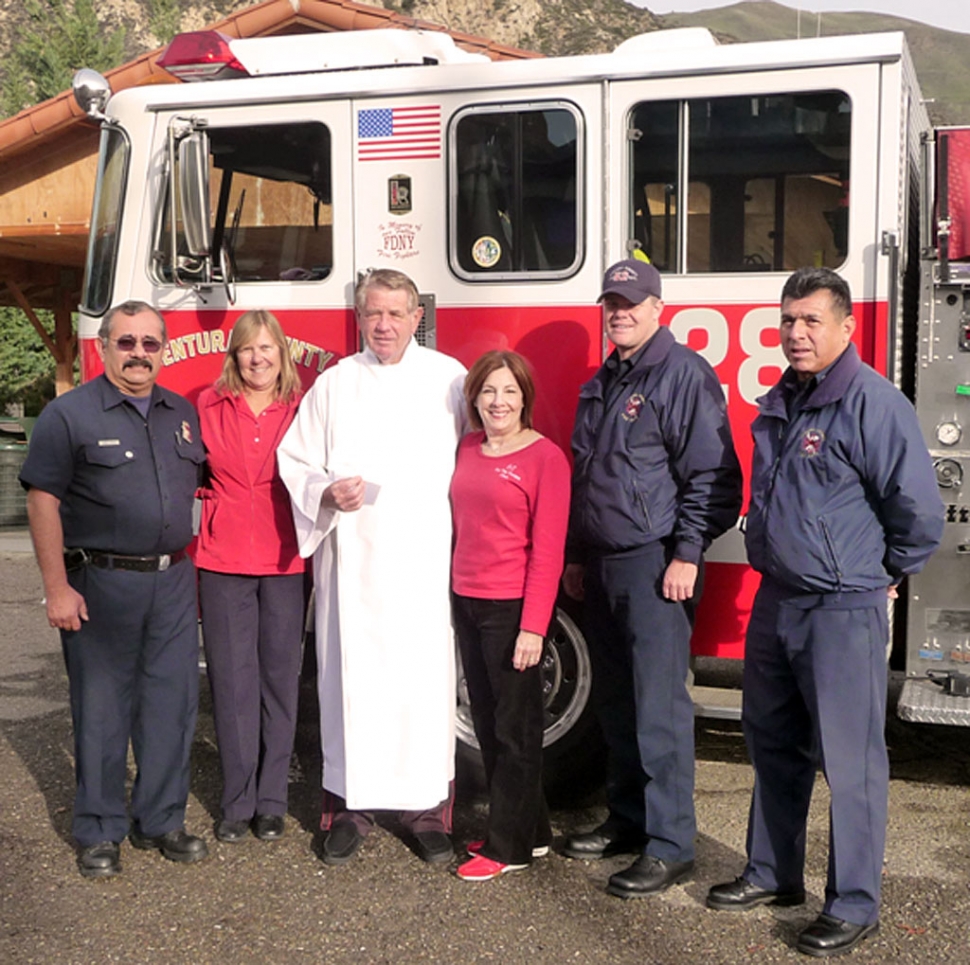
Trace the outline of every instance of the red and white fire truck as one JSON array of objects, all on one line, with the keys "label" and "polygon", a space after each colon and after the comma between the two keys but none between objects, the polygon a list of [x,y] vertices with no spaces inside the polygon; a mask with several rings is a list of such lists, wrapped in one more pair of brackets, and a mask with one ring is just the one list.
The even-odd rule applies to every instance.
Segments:
[{"label": "red and white fire truck", "polygon": [[[912,580],[895,616],[895,664],[910,676],[900,707],[911,719],[970,723],[970,701],[957,696],[970,666],[970,602],[960,554],[970,552],[970,507],[961,496],[970,447],[970,280],[970,243],[955,211],[964,201],[959,173],[963,131],[932,131],[902,33],[719,46],[707,31],[695,29],[638,35],[606,55],[494,62],[458,49],[446,33],[390,30],[238,40],[207,32],[177,36],[158,63],[187,82],[125,90],[112,98],[99,75],[83,70],[75,81],[76,97],[103,129],[79,333],[84,378],[98,371],[93,339],[106,309],[125,298],[145,299],[165,313],[170,337],[160,381],[192,398],[218,376],[233,319],[249,308],[271,309],[281,320],[307,385],[331,362],[358,349],[351,297],[358,273],[372,267],[401,268],[417,280],[425,309],[419,340],[470,365],[486,348],[511,347],[529,358],[537,374],[537,426],[567,449],[579,388],[608,352],[596,300],[604,266],[639,251],[664,273],[665,324],[710,361],[721,379],[742,464],[748,464],[755,399],[777,380],[785,363],[777,335],[779,290],[791,269],[824,265],[843,273],[854,293],[861,356],[915,399],[949,511],[945,544],[922,577]],[[712,545],[693,645],[696,655],[739,657],[757,577],[745,563],[742,535],[735,529]],[[585,642],[567,612],[560,610],[545,656],[549,757],[573,752],[587,714],[590,672]]]}]

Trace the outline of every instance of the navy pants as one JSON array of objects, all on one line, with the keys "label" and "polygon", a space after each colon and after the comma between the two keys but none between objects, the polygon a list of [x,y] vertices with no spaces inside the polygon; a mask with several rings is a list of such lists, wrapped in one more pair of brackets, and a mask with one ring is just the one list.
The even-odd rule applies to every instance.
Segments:
[{"label": "navy pants", "polygon": [[544,717],[541,672],[539,665],[518,672],[512,662],[522,609],[522,600],[486,600],[453,595],[453,615],[469,696],[473,723],[482,753],[489,795],[487,834],[480,854],[504,864],[530,864],[533,847],[550,845],[552,837],[542,786],[542,748]]},{"label": "navy pants", "polygon": [[296,728],[304,614],[304,574],[264,576],[231,575],[201,569],[199,587],[204,643],[223,781],[221,806],[224,819],[234,821],[250,820],[255,814],[281,816],[287,812],[288,775]]},{"label": "navy pants", "polygon": [[[608,750],[607,798],[610,812],[608,821],[623,834],[648,836],[645,853],[667,861],[693,861],[696,826],[694,804],[694,709],[687,688],[693,603],[670,602],[662,597],[662,579],[669,559],[662,544],[656,543],[631,552],[595,558],[587,562],[585,573],[585,616],[593,673],[593,697]],[[701,592],[700,573],[694,599]]]},{"label": "navy pants", "polygon": [[73,824],[74,837],[82,848],[104,841],[121,842],[130,829],[125,799],[129,740],[137,769],[131,796],[131,822],[140,833],[154,837],[183,827],[190,776],[190,753],[196,723],[198,690],[198,636],[195,571],[188,558],[165,571],[144,573],[87,566],[69,573],[69,582],[86,600],[89,616],[78,631],[62,631],[61,638],[69,680],[75,743],[76,791]]},{"label": "navy pants", "polygon": [[743,728],[756,775],[748,829],[748,863],[743,877],[770,890],[796,890],[802,888],[808,811],[817,768],[820,763],[831,792],[829,857],[824,912],[861,926],[877,921],[887,819],[889,767],[884,733],[887,689],[886,646],[888,639],[886,592],[835,595],[795,596],[765,579],[757,595],[747,635],[744,672]]}]

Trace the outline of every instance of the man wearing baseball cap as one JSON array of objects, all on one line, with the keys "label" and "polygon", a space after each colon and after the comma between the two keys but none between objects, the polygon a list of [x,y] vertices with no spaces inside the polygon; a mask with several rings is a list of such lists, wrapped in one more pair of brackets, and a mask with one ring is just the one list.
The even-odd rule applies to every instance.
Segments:
[{"label": "man wearing baseball cap", "polygon": [[605,274],[601,297],[605,330],[615,348],[593,378],[581,388],[573,437],[574,473],[564,586],[569,596],[585,600],[586,629],[593,666],[593,696],[608,749],[608,817],[597,829],[568,838],[564,851],[570,857],[591,860],[624,853],[640,853],[633,866],[610,877],[607,892],[626,899],[657,893],[690,876],[694,861],[694,711],[686,684],[694,609],[701,593],[703,554],[709,543],[735,524],[741,504],[741,475],[730,432],[722,388],[711,366],[662,326],[661,278],[654,266],[629,258],[614,265]]}]

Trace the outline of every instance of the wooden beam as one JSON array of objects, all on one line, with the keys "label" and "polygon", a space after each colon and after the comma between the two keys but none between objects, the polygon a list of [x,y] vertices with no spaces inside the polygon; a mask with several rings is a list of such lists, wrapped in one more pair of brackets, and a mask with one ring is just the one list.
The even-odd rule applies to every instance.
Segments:
[{"label": "wooden beam", "polygon": [[17,302],[28,318],[57,363],[60,364],[62,360],[59,355],[58,348],[42,324],[19,287],[12,279],[6,278],[5,283]]}]

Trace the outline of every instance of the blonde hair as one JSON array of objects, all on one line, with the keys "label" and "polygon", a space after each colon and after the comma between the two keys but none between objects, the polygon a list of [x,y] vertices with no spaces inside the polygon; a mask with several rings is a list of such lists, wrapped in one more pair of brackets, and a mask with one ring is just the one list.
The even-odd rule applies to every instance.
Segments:
[{"label": "blonde hair", "polygon": [[286,404],[303,388],[280,323],[272,313],[264,310],[250,310],[241,315],[234,323],[230,336],[229,346],[220,377],[216,383],[216,389],[235,395],[241,394],[245,387],[239,368],[237,356],[238,349],[257,337],[261,329],[265,329],[280,350],[280,372],[278,376],[276,398]]}]

